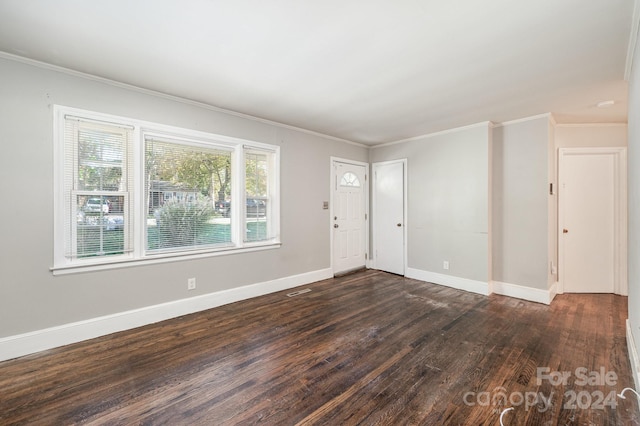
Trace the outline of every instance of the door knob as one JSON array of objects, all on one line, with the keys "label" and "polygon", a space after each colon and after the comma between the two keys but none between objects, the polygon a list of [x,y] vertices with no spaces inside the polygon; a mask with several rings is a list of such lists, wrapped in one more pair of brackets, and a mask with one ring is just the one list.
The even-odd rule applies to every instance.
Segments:
[{"label": "door knob", "polygon": [[338,228],[340,226],[338,224],[334,224],[334,228]]},{"label": "door knob", "polygon": [[562,233],[563,231],[563,234],[565,234],[569,232],[568,229],[564,228],[566,229],[563,229]]},{"label": "door knob", "polygon": [[398,222],[397,227],[401,227],[402,225],[403,224],[399,223]]}]

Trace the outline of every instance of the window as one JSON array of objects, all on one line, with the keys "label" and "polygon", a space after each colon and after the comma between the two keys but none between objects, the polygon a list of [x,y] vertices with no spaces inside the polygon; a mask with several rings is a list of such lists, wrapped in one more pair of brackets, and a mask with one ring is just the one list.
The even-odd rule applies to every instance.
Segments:
[{"label": "window", "polygon": [[132,128],[108,125],[85,121],[77,117],[67,116],[65,120],[65,137],[63,142],[65,151],[64,187],[65,203],[65,256],[70,259],[76,259],[119,255],[128,252],[131,247],[130,233],[125,228],[125,217],[129,211],[129,191],[131,175],[128,165],[130,163]]},{"label": "window", "polygon": [[68,108],[56,106],[56,139],[55,200],[54,271],[178,256],[219,254],[232,250],[279,246],[278,147],[270,145]]},{"label": "window", "polygon": [[342,177],[340,182],[340,186],[347,187],[360,187],[360,182],[358,178],[354,173],[350,172],[346,172]]},{"label": "window", "polygon": [[182,251],[194,248],[231,244],[231,218],[219,218],[215,210],[215,201],[224,201],[230,197],[231,181],[231,151],[212,147],[192,146],[179,141],[146,137],[145,142],[145,187],[150,189],[144,193],[147,197],[146,248],[149,252],[174,251]]},{"label": "window", "polygon": [[274,166],[275,156],[273,152],[259,151],[253,150],[250,148],[245,150],[245,208],[246,224],[244,240],[247,242],[252,242],[268,240],[274,238],[274,233],[273,220],[268,220],[273,216],[272,209],[275,201],[274,192],[275,187],[274,176]]}]

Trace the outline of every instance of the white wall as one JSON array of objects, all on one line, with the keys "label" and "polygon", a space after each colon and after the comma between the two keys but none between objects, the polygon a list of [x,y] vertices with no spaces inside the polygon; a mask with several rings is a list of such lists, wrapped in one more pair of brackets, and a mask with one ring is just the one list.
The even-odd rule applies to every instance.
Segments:
[{"label": "white wall", "polygon": [[555,130],[555,136],[556,148],[591,147],[627,147],[627,123],[620,124],[557,124]]},{"label": "white wall", "polygon": [[[554,129],[547,117],[500,126],[494,129],[487,123],[435,134],[402,143],[369,149],[309,133],[228,114],[221,111],[0,58],[0,142],[3,152],[0,158],[0,192],[3,202],[0,224],[0,244],[0,338],[257,283],[330,268],[329,211],[322,209],[322,201],[329,200],[329,160],[330,156],[374,162],[408,158],[408,267],[428,277],[458,279],[485,284],[492,280],[543,290],[556,279],[548,274],[548,260],[554,258],[555,197],[548,196],[548,184],[555,175],[555,147],[578,146],[622,146],[626,141],[626,126],[558,126]],[[274,250],[54,277],[51,273],[53,238],[53,115],[51,110],[53,103],[280,145],[281,149],[282,215],[282,247]],[[640,337],[640,221],[640,154],[633,148],[640,143],[640,73],[636,65],[631,84],[629,123],[629,303],[630,321],[638,344]],[[186,292],[186,278],[194,276],[199,280],[196,292]],[[450,270],[443,270],[443,260],[449,261]]]},{"label": "white wall", "polygon": [[558,189],[557,158],[555,145],[556,133],[556,126],[554,120],[550,117],[548,124],[547,159],[548,168],[547,175],[547,180],[548,184],[552,185],[553,193],[549,195],[547,210],[548,224],[549,224],[547,233],[548,237],[547,246],[549,263],[547,266],[548,280],[548,288],[555,286],[558,280],[558,263],[559,259],[558,246]]},{"label": "white wall", "polygon": [[548,181],[549,117],[543,116],[534,119],[497,126],[493,129],[492,178],[493,197],[492,202],[492,240],[493,254],[492,259],[493,281],[540,289],[548,289],[549,254],[548,249],[548,204],[550,200]]},{"label": "white wall", "polygon": [[[408,209],[407,226],[408,268],[424,272],[450,276],[487,284],[489,279],[489,170],[490,130],[489,122],[478,125],[432,135],[401,143],[377,147],[371,150],[370,162],[376,162],[407,158],[408,162]],[[443,261],[449,261],[450,270],[443,270]],[[432,278],[435,283],[439,278]]]},{"label": "white wall", "polygon": [[[329,199],[329,158],[335,156],[361,161],[368,161],[368,149],[312,134],[241,117],[212,109],[0,58],[0,143],[2,147],[0,158],[0,193],[2,201],[0,230],[0,338],[130,310],[329,268],[329,215],[321,203]],[[53,261],[53,104],[57,104],[279,145],[281,149],[281,248],[257,252],[69,275],[53,276],[49,269]],[[187,277],[197,277],[198,290],[186,292]]]},{"label": "white wall", "polygon": [[[629,83],[628,136],[628,235],[628,273],[629,293],[628,298],[629,324],[632,340],[629,344],[635,343],[634,348],[636,354],[640,353],[640,42],[636,42],[632,71]],[[635,371],[636,389],[640,386],[638,371],[640,367],[637,360],[632,358],[631,363]]]},{"label": "white wall", "polygon": [[[565,147],[602,147],[627,145],[627,124],[555,124],[550,116],[542,116],[496,126],[493,133],[493,161],[492,244],[493,252],[492,269],[494,281],[545,290],[551,289],[557,280],[557,275],[551,272],[551,263],[558,267],[557,218],[557,149]],[[549,183],[554,185],[554,194],[549,194]]]}]

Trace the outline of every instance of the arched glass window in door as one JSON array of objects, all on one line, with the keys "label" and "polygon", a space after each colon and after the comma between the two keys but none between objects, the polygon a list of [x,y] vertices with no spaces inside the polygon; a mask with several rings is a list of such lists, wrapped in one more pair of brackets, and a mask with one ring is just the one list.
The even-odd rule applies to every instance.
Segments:
[{"label": "arched glass window in door", "polygon": [[359,187],[361,186],[360,182],[358,178],[354,173],[350,172],[346,172],[342,177],[340,182],[340,186],[347,187]]}]

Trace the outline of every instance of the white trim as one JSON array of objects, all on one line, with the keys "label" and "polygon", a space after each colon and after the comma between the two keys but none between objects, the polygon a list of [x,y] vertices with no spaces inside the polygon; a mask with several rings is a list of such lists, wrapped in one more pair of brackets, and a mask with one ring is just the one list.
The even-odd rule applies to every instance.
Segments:
[{"label": "white trim", "polygon": [[115,261],[107,259],[101,263],[83,264],[76,264],[67,266],[55,267],[49,268],[54,276],[98,271],[156,264],[163,263],[200,259],[212,257],[274,249],[280,248],[282,244],[279,242],[252,246],[246,243],[244,247],[227,246],[223,248],[206,250],[200,252],[172,253],[164,255],[159,254],[154,257],[150,255],[142,259],[126,259]]},{"label": "white trim", "polygon": [[[640,389],[640,358],[637,351],[633,334],[631,326],[629,319],[626,319],[626,334],[628,351],[631,367],[633,377],[635,386],[635,389]],[[638,397],[638,402],[640,405],[640,397]]]},{"label": "white trim", "polygon": [[618,266],[618,274],[616,282],[617,286],[613,289],[618,295],[628,296],[628,189],[627,152],[626,148],[621,148],[618,153],[616,166],[617,176],[617,188],[615,197],[618,202],[617,221],[617,235],[619,247],[616,262]]},{"label": "white trim", "polygon": [[331,269],[322,269],[297,275],[285,277],[268,281],[194,297],[141,308],[62,325],[8,337],[0,338],[0,361],[6,360],[61,346],[118,332],[209,309],[234,302],[288,289],[333,277]]},{"label": "white trim", "polygon": [[491,284],[492,292],[501,295],[549,305],[556,295],[556,285],[554,284],[550,289],[546,290],[529,287],[508,283],[496,281],[492,281]]},{"label": "white trim", "polygon": [[[405,275],[408,267],[408,240],[407,242],[408,236],[408,184],[408,162],[407,158],[402,159],[392,160],[372,163],[371,168],[371,181],[374,182],[377,178],[377,168],[381,166],[399,163],[403,164],[403,275]],[[372,196],[372,204],[371,211],[372,215],[371,222],[371,231],[373,238],[373,245],[372,252],[377,254],[377,241],[375,233],[376,209],[376,191],[375,184],[372,184],[372,188],[371,192]],[[378,257],[374,255],[373,268],[375,268],[375,263]]]},{"label": "white trim", "polygon": [[555,297],[557,293],[555,283],[550,289],[546,290],[539,289],[513,284],[495,281],[489,283],[427,271],[406,267],[406,277],[462,290],[487,296],[494,293],[506,296],[549,305]]},{"label": "white trim", "polygon": [[612,122],[610,123],[556,123],[556,127],[564,128],[568,128],[601,127],[626,127],[629,125],[624,122]]},{"label": "white trim", "polygon": [[485,282],[447,275],[406,267],[406,277],[458,289],[483,295],[488,295],[491,293],[489,283]]},{"label": "white trim", "polygon": [[555,121],[551,113],[545,113],[532,116],[516,119],[498,123],[494,123],[494,127],[504,127],[504,126],[516,124],[544,118]]},{"label": "white trim", "polygon": [[635,0],[630,32],[627,53],[625,65],[624,80],[629,81],[633,65],[633,60],[635,52],[640,24],[640,0]]},{"label": "white trim", "polygon": [[562,165],[564,157],[570,155],[613,155],[615,159],[614,170],[615,176],[614,187],[614,228],[614,293],[626,296],[628,292],[627,257],[627,174],[627,160],[625,147],[599,147],[595,148],[558,148],[558,155],[558,241],[558,266],[559,270],[557,286],[557,294],[564,294],[565,252],[561,230],[566,227],[564,223],[563,185],[563,169]]},{"label": "white trim", "polygon": [[477,127],[481,127],[485,126],[489,127],[495,125],[490,120],[481,122],[465,126],[458,127],[421,135],[404,139],[388,142],[371,146],[368,148],[374,149],[376,148],[390,146],[403,143],[408,142],[439,136],[446,134],[472,129]]},{"label": "white trim", "polygon": [[[335,162],[354,165],[360,166],[369,167],[369,163],[356,160],[353,160],[336,157],[332,156],[331,158],[330,156],[331,163]],[[367,170],[367,174],[369,172],[368,168]]]},{"label": "white trim", "polygon": [[298,131],[304,133],[349,144],[360,147],[369,148],[369,145],[364,144],[306,129],[230,110],[219,107],[209,104],[137,86],[94,75],[47,63],[0,51],[0,58],[22,63],[36,67],[85,79],[140,93],[186,104],[217,112],[226,114],[290,130]]},{"label": "white trim", "polygon": [[489,281],[488,291],[491,295],[491,279],[493,276],[493,264],[494,256],[493,237],[494,233],[493,224],[493,202],[494,184],[493,173],[494,167],[493,154],[494,150],[493,135],[495,126],[491,126],[487,132],[487,150],[488,154],[487,159],[487,212],[487,255],[486,259],[487,269],[487,278]]}]

